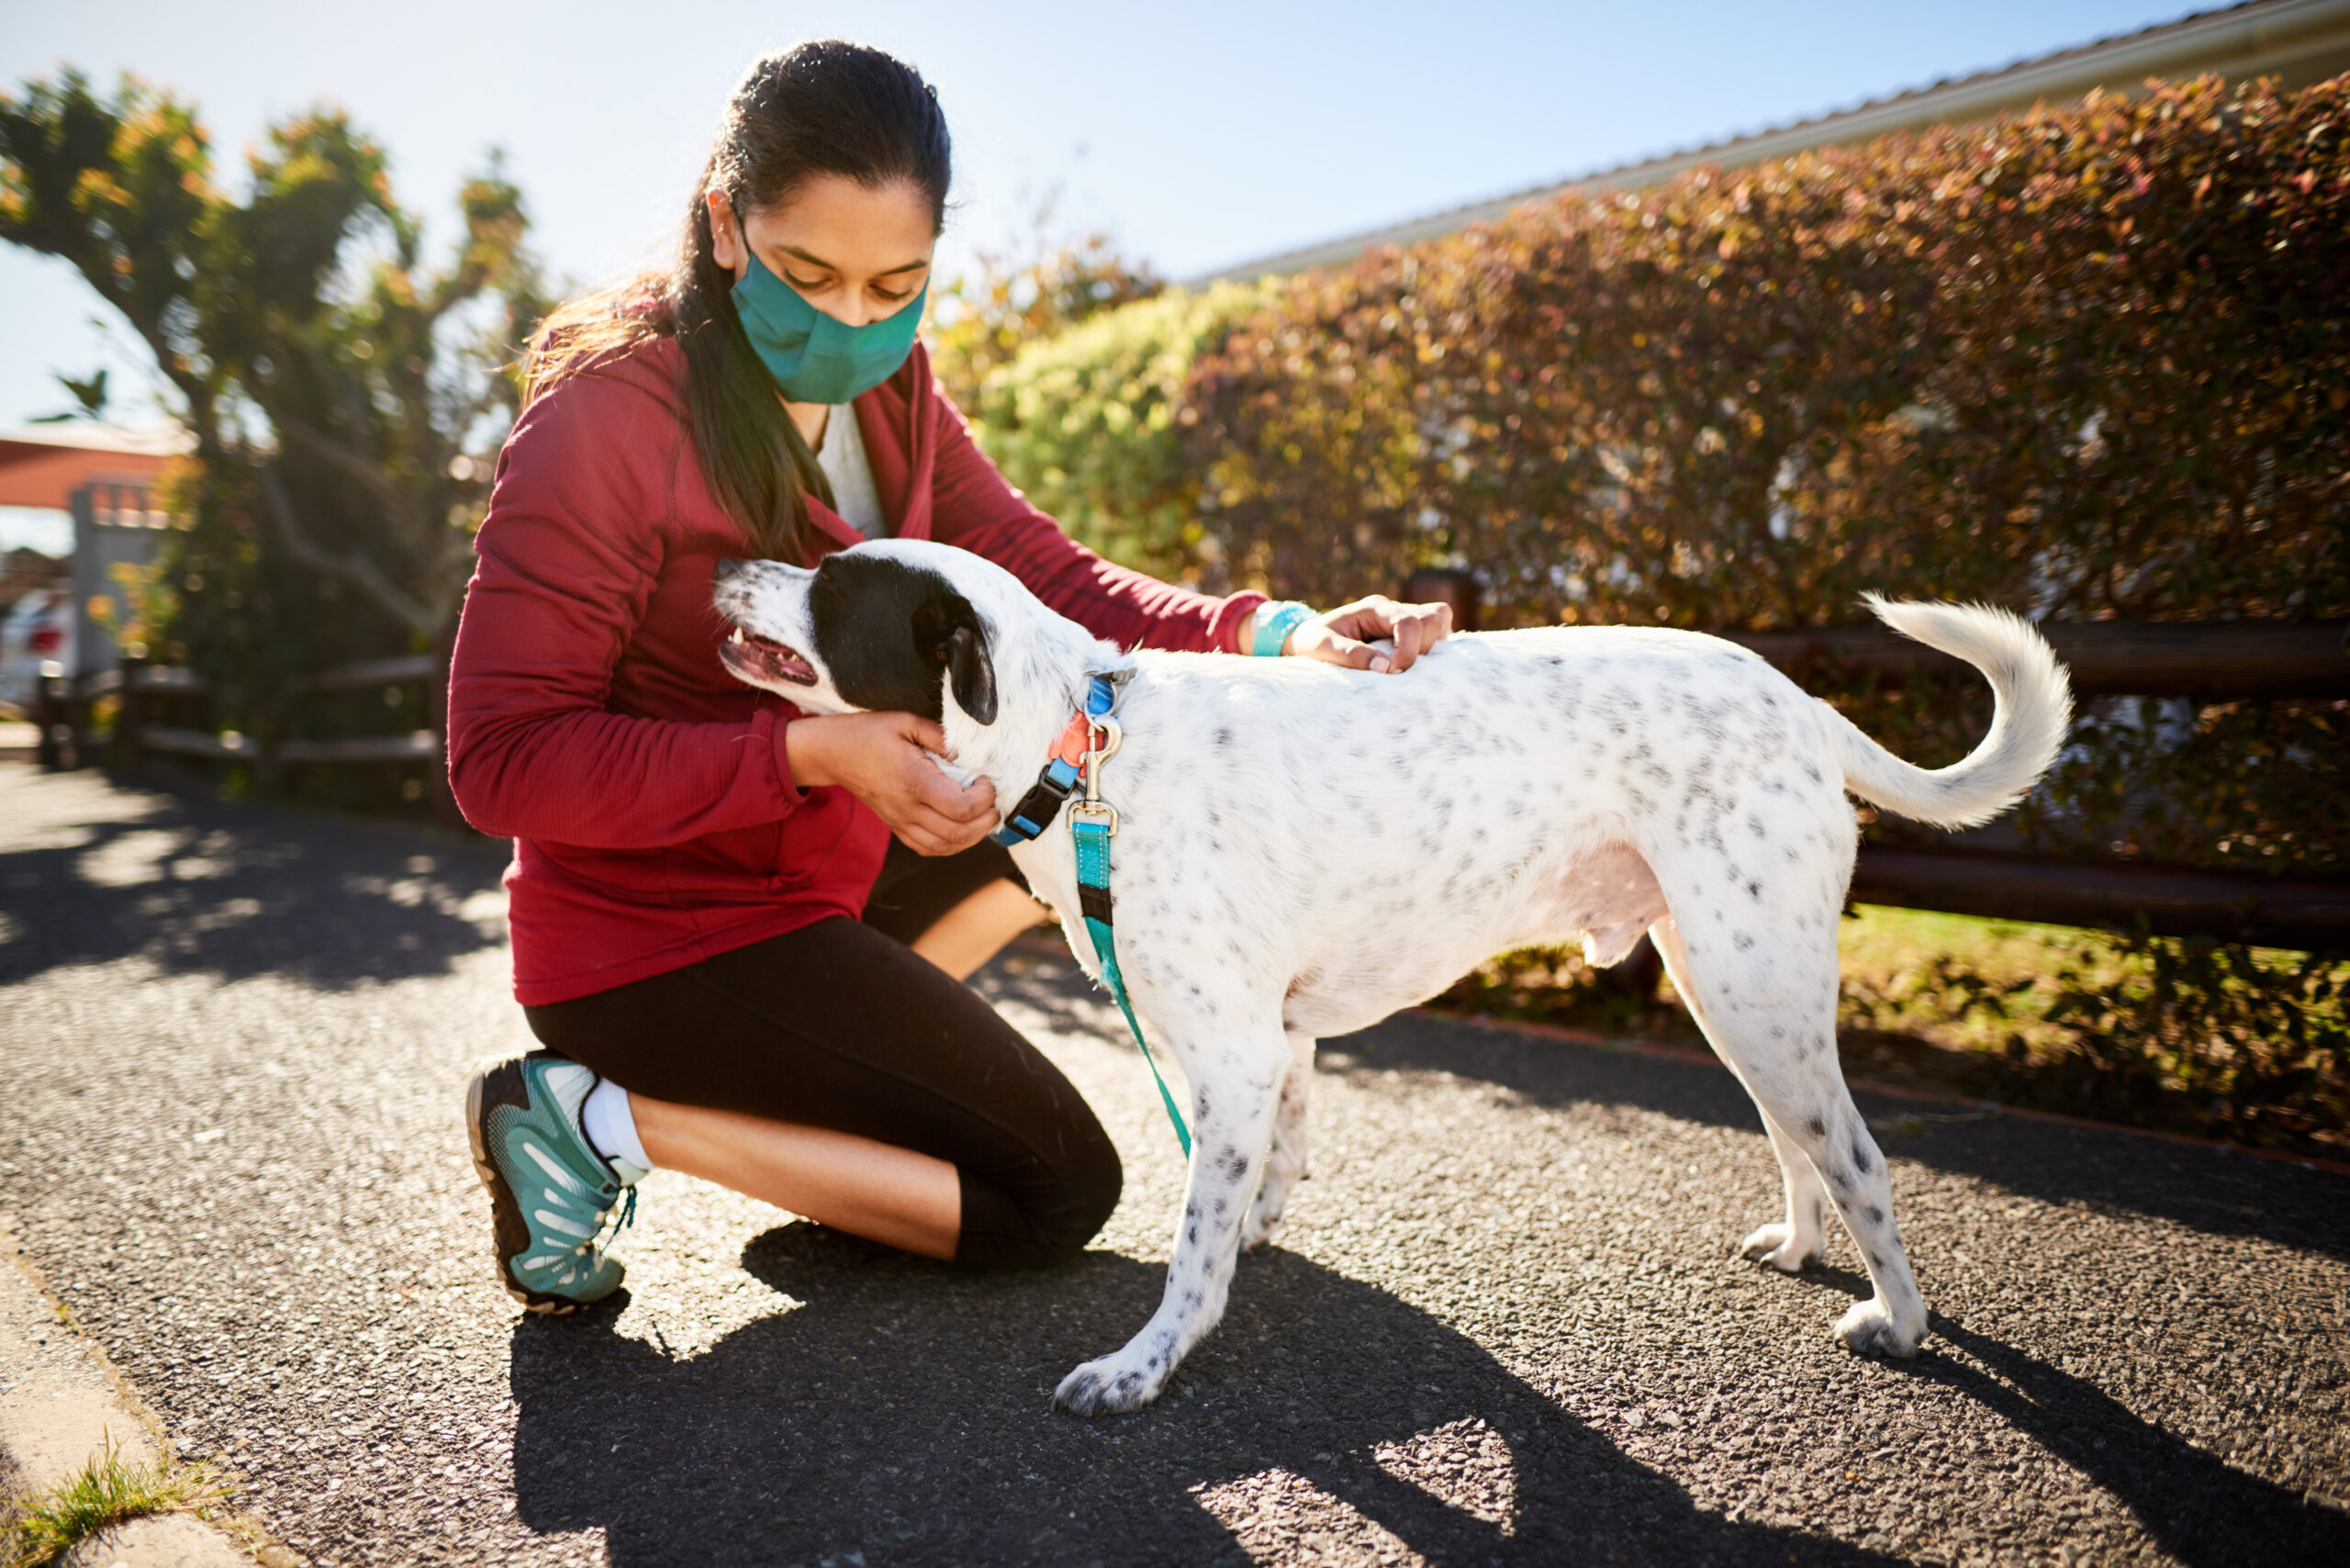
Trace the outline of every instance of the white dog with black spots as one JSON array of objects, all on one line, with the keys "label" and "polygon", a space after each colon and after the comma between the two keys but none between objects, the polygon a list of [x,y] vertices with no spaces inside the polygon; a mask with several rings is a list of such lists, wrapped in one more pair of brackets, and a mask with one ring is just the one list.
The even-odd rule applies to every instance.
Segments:
[{"label": "white dog with black spots", "polygon": [[[1835,1331],[1852,1350],[1912,1355],[1928,1323],[1896,1223],[1886,1163],[1842,1082],[1835,1043],[1839,924],[1857,851],[1852,795],[1946,828],[1980,823],[2018,801],[2052,762],[2069,723],[2069,683],[2047,644],[2024,621],[1987,608],[1870,600],[1878,617],[1904,634],[1976,666],[1997,693],[1990,732],[1967,758],[1934,772],[1900,761],[1753,653],[1706,634],[1639,627],[1550,628],[1452,636],[1393,678],[1310,661],[1118,649],[1047,609],[1004,569],[935,543],[879,541],[835,554],[812,572],[767,561],[722,564],[715,602],[739,631],[728,666],[813,713],[902,709],[941,720],[959,781],[984,775],[1006,811],[1027,792],[1098,670],[1122,670],[1123,746],[1102,770],[1102,793],[1119,812],[1113,880],[1119,961],[1147,1038],[1182,1068],[1195,1142],[1162,1304],[1125,1347],[1071,1371],[1055,1398],[1079,1415],[1131,1411],[1149,1402],[1224,1311],[1238,1250],[1270,1238],[1307,1160],[1307,1114],[1316,1040],[1362,1028],[1441,991],[1487,957],[1515,947],[1580,941],[1591,964],[1617,962],[1647,931],[1704,1035],[1754,1099],[1783,1173],[1787,1215],[1744,1238],[1745,1254],[1793,1272],[1820,1257],[1828,1203],[1860,1248],[1874,1294],[1845,1313]],[[1012,854],[1037,896],[1058,913],[1080,966],[1101,977],[1080,907],[1071,836],[1058,819]]]}]

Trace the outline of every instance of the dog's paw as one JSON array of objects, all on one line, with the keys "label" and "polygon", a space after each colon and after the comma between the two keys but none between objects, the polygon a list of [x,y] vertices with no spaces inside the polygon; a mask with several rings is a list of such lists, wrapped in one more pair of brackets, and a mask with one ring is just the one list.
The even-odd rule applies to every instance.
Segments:
[{"label": "dog's paw", "polygon": [[1122,1352],[1082,1364],[1065,1376],[1053,1395],[1055,1407],[1086,1418],[1128,1413],[1152,1402],[1162,1389],[1167,1373]]},{"label": "dog's paw", "polygon": [[1799,1241],[1793,1226],[1785,1223],[1774,1223],[1756,1229],[1741,1243],[1740,1255],[1746,1259],[1762,1261],[1782,1271],[1791,1273],[1799,1272],[1819,1260],[1821,1253],[1818,1240]]},{"label": "dog's paw", "polygon": [[1274,1238],[1281,1229],[1282,1215],[1279,1206],[1268,1208],[1260,1203],[1253,1205],[1245,1218],[1239,1233],[1239,1245],[1242,1250],[1251,1250],[1263,1246]]},{"label": "dog's paw", "polygon": [[1874,1298],[1855,1304],[1840,1320],[1834,1332],[1849,1350],[1861,1354],[1880,1354],[1907,1359],[1916,1354],[1924,1333],[1922,1322],[1915,1327],[1905,1329],[1896,1324],[1891,1314],[1882,1302]]}]

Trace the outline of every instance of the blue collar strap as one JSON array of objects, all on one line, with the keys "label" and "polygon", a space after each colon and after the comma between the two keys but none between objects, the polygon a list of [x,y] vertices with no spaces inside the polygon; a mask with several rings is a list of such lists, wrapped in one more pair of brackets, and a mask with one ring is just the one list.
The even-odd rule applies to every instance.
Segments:
[{"label": "blue collar strap", "polygon": [[1064,729],[1035,783],[1007,815],[1004,823],[990,836],[1006,849],[1034,839],[1047,827],[1080,781],[1083,752],[1090,731],[1089,720],[1107,717],[1116,703],[1116,684],[1108,674],[1092,673],[1083,707]]}]

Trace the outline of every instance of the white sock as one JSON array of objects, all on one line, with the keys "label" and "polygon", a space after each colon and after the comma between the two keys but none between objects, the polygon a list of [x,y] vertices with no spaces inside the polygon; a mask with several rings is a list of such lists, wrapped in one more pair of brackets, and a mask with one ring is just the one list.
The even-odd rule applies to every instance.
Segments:
[{"label": "white sock", "polygon": [[608,1078],[600,1081],[581,1103],[581,1129],[591,1147],[611,1165],[625,1183],[634,1183],[652,1169],[651,1162],[638,1137],[628,1092]]}]

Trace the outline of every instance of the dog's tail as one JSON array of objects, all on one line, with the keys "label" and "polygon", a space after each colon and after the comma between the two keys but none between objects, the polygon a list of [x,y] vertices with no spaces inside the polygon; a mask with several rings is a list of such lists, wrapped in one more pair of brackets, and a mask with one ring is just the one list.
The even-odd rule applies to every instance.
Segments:
[{"label": "dog's tail", "polygon": [[1882,621],[1903,634],[1977,666],[1995,689],[1995,711],[1989,732],[1969,756],[1938,771],[1919,768],[1894,756],[1830,710],[1830,729],[1847,788],[1863,799],[1907,817],[1951,829],[1985,823],[2016,802],[2051,766],[2067,733],[2071,712],[2070,681],[2048,644],[2031,624],[2010,613],[1987,607],[1891,601],[1868,594],[1864,599]]}]

